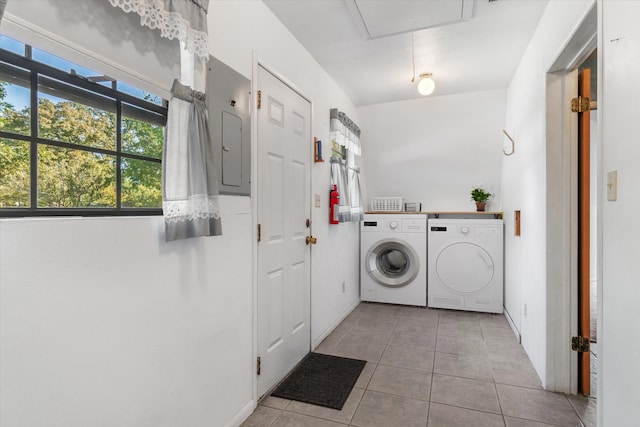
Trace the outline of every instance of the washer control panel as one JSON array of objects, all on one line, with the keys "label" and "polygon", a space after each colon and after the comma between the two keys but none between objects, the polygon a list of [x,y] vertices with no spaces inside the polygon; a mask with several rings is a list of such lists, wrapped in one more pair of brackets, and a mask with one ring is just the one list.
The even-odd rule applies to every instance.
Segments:
[{"label": "washer control panel", "polygon": [[361,232],[387,232],[410,233],[427,233],[427,220],[425,215],[384,216],[378,216],[369,215],[361,224]]}]

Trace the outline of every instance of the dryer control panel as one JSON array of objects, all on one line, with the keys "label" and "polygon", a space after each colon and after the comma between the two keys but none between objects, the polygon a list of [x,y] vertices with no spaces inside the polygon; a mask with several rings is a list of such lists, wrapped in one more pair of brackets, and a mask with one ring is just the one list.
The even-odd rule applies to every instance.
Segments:
[{"label": "dryer control panel", "polygon": [[428,230],[432,233],[445,233],[450,235],[467,236],[478,236],[487,237],[494,236],[502,238],[503,228],[502,224],[498,225],[492,225],[488,224],[484,225],[458,224],[449,224],[447,225],[430,225]]}]

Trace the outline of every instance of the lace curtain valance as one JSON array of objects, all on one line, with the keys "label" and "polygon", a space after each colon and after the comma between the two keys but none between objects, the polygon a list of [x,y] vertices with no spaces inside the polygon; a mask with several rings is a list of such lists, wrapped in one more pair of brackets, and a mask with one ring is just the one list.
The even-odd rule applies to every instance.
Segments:
[{"label": "lace curtain valance", "polygon": [[335,109],[330,109],[330,133],[331,140],[340,146],[344,147],[355,155],[360,157],[361,151],[360,136],[361,132],[359,128],[346,114]]},{"label": "lace curtain valance", "polygon": [[207,14],[209,0],[109,0],[114,7],[119,7],[126,13],[134,12],[139,15],[141,25],[160,30],[162,37],[170,39],[177,39],[185,45],[188,51],[207,61],[209,54],[208,47]]}]

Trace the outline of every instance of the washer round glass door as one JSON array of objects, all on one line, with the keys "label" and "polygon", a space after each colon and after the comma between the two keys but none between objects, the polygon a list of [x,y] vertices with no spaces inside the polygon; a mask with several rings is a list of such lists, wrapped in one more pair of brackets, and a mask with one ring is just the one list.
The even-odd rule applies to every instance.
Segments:
[{"label": "washer round glass door", "polygon": [[420,264],[419,259],[414,249],[407,243],[399,239],[385,239],[378,242],[368,251],[366,259],[366,264],[369,275],[374,281],[384,286],[391,287],[402,287],[411,283],[415,278],[419,272]]},{"label": "washer round glass door", "polygon": [[490,255],[485,249],[478,245],[472,243],[462,242],[458,242],[445,247],[438,256],[436,262],[436,269],[437,275],[442,283],[453,292],[467,294],[471,294],[481,291],[489,285],[494,275],[494,264]]}]

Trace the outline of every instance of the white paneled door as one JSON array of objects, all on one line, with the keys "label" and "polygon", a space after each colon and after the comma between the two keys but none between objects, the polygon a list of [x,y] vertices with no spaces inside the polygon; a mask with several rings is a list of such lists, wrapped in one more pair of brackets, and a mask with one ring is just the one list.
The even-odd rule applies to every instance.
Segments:
[{"label": "white paneled door", "polygon": [[257,303],[258,319],[258,356],[260,360],[260,373],[258,377],[258,396],[262,396],[291,370],[310,351],[310,249],[306,242],[309,231],[307,221],[310,216],[310,180],[311,132],[310,127],[311,107],[310,103],[264,68],[258,67],[259,107],[257,111],[258,158],[257,213],[259,227]]}]

